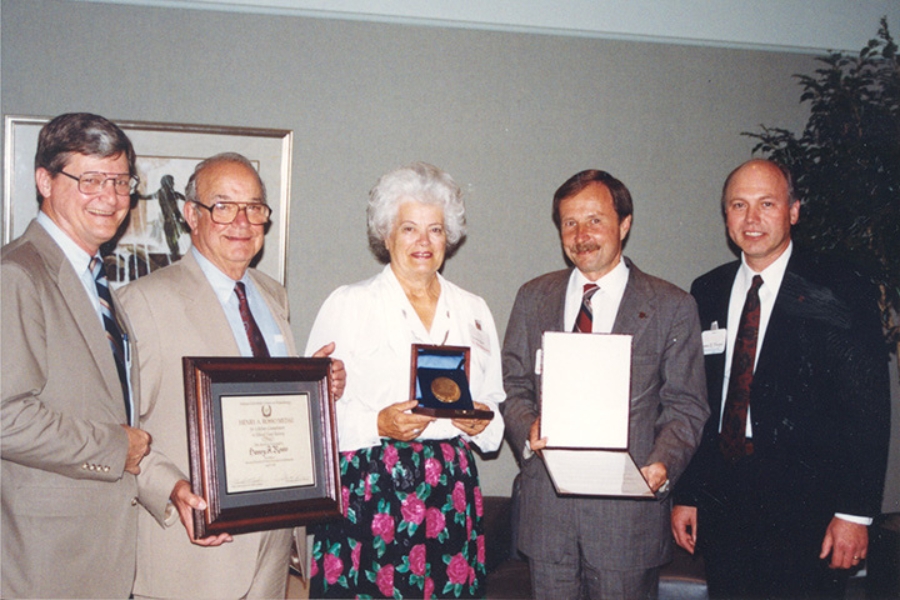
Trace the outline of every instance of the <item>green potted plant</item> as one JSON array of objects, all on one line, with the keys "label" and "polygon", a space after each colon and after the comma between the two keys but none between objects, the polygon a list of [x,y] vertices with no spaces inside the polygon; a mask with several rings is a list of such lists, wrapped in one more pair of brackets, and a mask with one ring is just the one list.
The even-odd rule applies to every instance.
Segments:
[{"label": "green potted plant", "polygon": [[802,217],[793,235],[806,249],[839,255],[868,269],[881,289],[881,308],[887,343],[896,355],[900,341],[900,143],[900,53],[889,32],[886,18],[881,18],[878,34],[855,56],[834,52],[818,59],[823,65],[814,76],[795,75],[803,89],[800,101],[809,103],[810,116],[804,132],[798,136],[785,129],[761,126],[761,133],[743,133],[759,140],[753,150],[788,166],[794,175],[796,193],[803,202]]}]

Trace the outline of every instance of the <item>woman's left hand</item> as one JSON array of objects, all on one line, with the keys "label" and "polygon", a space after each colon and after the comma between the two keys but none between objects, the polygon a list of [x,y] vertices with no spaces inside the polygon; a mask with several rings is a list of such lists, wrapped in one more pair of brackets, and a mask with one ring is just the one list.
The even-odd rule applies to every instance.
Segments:
[{"label": "woman's left hand", "polygon": [[[453,419],[451,422],[454,426],[469,436],[474,437],[483,431],[489,424],[491,420],[485,419]],[[474,402],[474,408],[481,410],[491,410],[490,407],[482,403]]]}]

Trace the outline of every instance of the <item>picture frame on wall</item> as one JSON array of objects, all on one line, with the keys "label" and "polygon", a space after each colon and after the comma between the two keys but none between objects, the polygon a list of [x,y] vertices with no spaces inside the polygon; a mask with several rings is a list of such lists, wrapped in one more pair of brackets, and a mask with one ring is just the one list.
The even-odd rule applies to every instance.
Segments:
[{"label": "picture frame on wall", "polygon": [[[289,130],[131,121],[113,121],[128,135],[135,149],[140,183],[132,198],[133,208],[118,236],[102,248],[111,285],[117,287],[179,260],[190,246],[190,237],[182,216],[185,186],[196,165],[201,161],[221,152],[237,152],[248,158],[258,171],[267,191],[267,201],[272,210],[264,247],[252,265],[284,285],[286,281],[293,132]],[[2,243],[6,244],[22,234],[38,211],[34,178],[34,160],[40,129],[52,118],[35,116],[5,116],[4,183],[2,213]]]}]

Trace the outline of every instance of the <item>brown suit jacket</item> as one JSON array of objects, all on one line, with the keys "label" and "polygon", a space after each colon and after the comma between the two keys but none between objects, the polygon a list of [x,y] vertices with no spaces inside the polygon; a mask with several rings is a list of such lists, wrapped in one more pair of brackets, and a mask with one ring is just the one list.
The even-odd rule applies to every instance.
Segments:
[{"label": "brown suit jacket", "polygon": [[[120,297],[132,323],[135,340],[140,352],[141,381],[145,402],[140,425],[151,434],[158,454],[139,479],[139,499],[149,512],[141,511],[139,522],[138,566],[134,589],[135,595],[162,598],[235,598],[246,594],[252,582],[266,579],[274,586],[284,586],[287,574],[291,535],[290,530],[234,535],[234,541],[215,548],[206,548],[191,544],[177,516],[166,510],[169,496],[176,481],[189,478],[189,470],[182,362],[182,356],[239,356],[239,351],[223,309],[190,250],[182,260],[122,288]],[[250,276],[265,299],[284,336],[290,354],[296,353],[288,320],[287,294],[283,286],[260,272],[250,269]]]},{"label": "brown suit jacket", "polygon": [[[121,424],[127,422],[122,390],[105,332],[81,282],[62,251],[40,224],[32,222],[22,236],[3,248],[0,275],[3,296],[2,327],[2,481],[0,485],[2,597],[128,598],[134,574],[137,515],[135,477],[123,471],[129,442]],[[134,399],[138,408],[137,381],[133,381]]]}]

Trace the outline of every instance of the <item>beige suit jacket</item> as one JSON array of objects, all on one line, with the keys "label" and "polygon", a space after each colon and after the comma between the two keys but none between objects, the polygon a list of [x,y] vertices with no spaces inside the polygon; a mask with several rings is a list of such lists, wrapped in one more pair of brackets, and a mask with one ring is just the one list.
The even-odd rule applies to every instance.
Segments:
[{"label": "beige suit jacket", "polygon": [[106,334],[79,278],[61,250],[42,226],[33,221],[22,236],[3,248],[0,270],[2,289],[2,436],[2,453],[0,565],[2,572],[2,597],[127,598],[130,592],[135,566],[135,545],[138,513],[136,477],[123,471],[129,442],[124,428],[126,413],[120,383]]},{"label": "beige suit jacket", "polygon": [[[202,547],[191,544],[181,523],[170,509],[168,523],[166,510],[171,490],[179,479],[189,479],[189,470],[182,362],[182,356],[239,356],[239,351],[221,305],[192,253],[188,252],[182,260],[122,288],[120,298],[132,324],[134,338],[139,350],[144,405],[140,425],[152,435],[154,448],[158,453],[139,478],[139,499],[147,511],[140,511],[137,572],[134,595],[161,598],[235,598],[244,596],[251,589],[285,590],[291,535],[290,530],[234,535],[234,541],[215,548]],[[281,330],[290,354],[296,354],[288,319],[287,295],[283,286],[260,272],[250,269],[250,275],[266,302]]]}]

